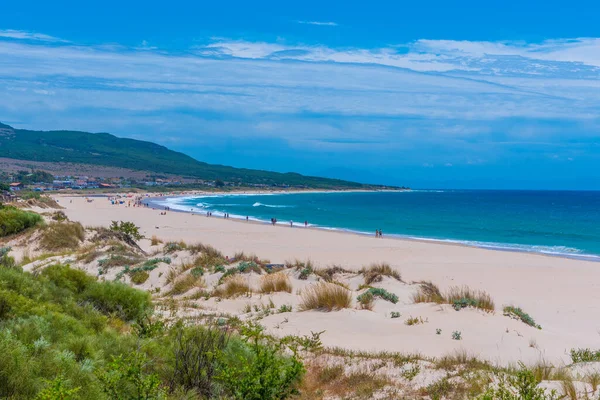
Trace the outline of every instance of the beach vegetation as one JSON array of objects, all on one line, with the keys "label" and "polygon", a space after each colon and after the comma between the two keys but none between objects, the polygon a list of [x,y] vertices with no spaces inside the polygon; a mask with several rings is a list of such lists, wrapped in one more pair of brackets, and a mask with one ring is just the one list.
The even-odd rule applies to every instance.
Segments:
[{"label": "beach vegetation", "polygon": [[186,243],[182,241],[178,242],[177,242],[171,241],[173,242],[168,242],[164,245],[163,250],[164,253],[168,254],[173,253],[179,251],[185,250],[187,247]]},{"label": "beach vegetation", "polygon": [[292,306],[290,305],[286,305],[284,304],[280,306],[278,310],[278,313],[281,313],[292,312]]},{"label": "beach vegetation", "polygon": [[390,264],[384,263],[376,263],[364,268],[359,271],[364,277],[364,285],[371,285],[374,283],[381,282],[384,276],[390,277],[399,281],[402,282],[401,276],[399,272],[391,268]]},{"label": "beach vegetation", "polygon": [[303,261],[296,259],[294,262],[286,261],[285,266],[287,268],[294,268],[295,270],[300,272],[298,279],[303,280],[307,280],[310,275],[314,272],[314,265],[310,259]]},{"label": "beach vegetation", "polygon": [[372,310],[374,306],[374,295],[370,292],[365,292],[365,293],[357,298],[358,301],[361,309],[366,310]]},{"label": "beach vegetation", "polygon": [[390,302],[394,304],[395,304],[399,301],[398,296],[382,288],[375,288],[371,287],[365,292],[357,297],[357,299],[360,303],[362,296],[369,294],[374,297],[378,297],[382,299]]},{"label": "beach vegetation", "polygon": [[541,326],[537,324],[533,318],[519,307],[509,306],[504,306],[503,311],[504,315],[512,318],[517,319],[528,325],[536,328],[541,330]]},{"label": "beach vegetation", "polygon": [[112,221],[111,223],[110,230],[115,232],[119,232],[123,234],[128,238],[133,241],[139,241],[145,237],[139,232],[139,227],[132,222],[126,221]]},{"label": "beach vegetation", "polygon": [[175,279],[169,292],[170,295],[180,295],[185,293],[194,288],[200,288],[204,286],[204,282],[201,277],[197,277],[191,274],[186,274],[182,276]]},{"label": "beach vegetation", "polygon": [[11,250],[11,247],[1,247],[0,250],[0,267],[5,268],[14,268],[16,267],[16,263],[14,257],[10,256],[9,254]]},{"label": "beach vegetation", "polygon": [[85,231],[82,225],[78,222],[68,222],[58,223],[54,222],[44,227],[41,232],[39,243],[40,247],[46,250],[53,251],[72,249],[76,249],[85,238]]},{"label": "beach vegetation", "polygon": [[479,290],[473,290],[466,286],[459,287],[455,286],[450,288],[445,297],[447,302],[452,305],[455,310],[459,311],[464,308],[469,307],[473,307],[488,312],[492,312],[496,309],[494,303],[490,296],[487,292]]},{"label": "beach vegetation", "polygon": [[151,238],[151,246],[156,246],[164,242],[157,237],[158,236],[153,235]]},{"label": "beach vegetation", "polygon": [[327,311],[338,310],[345,308],[350,308],[352,304],[352,297],[350,291],[340,286],[323,282],[314,284],[304,290],[301,296],[301,301],[299,307],[300,311],[313,310]]},{"label": "beach vegetation", "polygon": [[442,329],[438,328],[436,328],[436,335],[441,335],[442,331]]},{"label": "beach vegetation", "polygon": [[419,283],[419,288],[417,292],[413,294],[412,299],[414,303],[434,303],[439,304],[446,303],[446,300],[443,295],[442,295],[438,286],[429,281],[423,281]]},{"label": "beach vegetation", "polygon": [[192,255],[200,253],[208,256],[212,258],[216,258],[225,259],[224,255],[218,250],[212,246],[201,243],[196,243],[191,245],[187,245],[187,249]]},{"label": "beach vegetation", "polygon": [[292,293],[292,286],[290,281],[288,275],[283,272],[277,272],[277,273],[265,275],[261,277],[260,284],[260,292],[266,294],[276,292],[283,292]]},{"label": "beach vegetation", "polygon": [[140,285],[146,282],[150,276],[148,272],[143,270],[140,270],[129,273],[132,284]]},{"label": "beach vegetation", "polygon": [[198,267],[193,267],[190,272],[191,275],[198,278],[203,276],[205,272],[204,268],[201,266],[196,266]]},{"label": "beach vegetation", "polygon": [[407,319],[406,319],[404,323],[409,326],[417,325],[426,323],[429,321],[426,319],[421,318],[423,317],[412,317],[412,316]]},{"label": "beach vegetation", "polygon": [[600,362],[600,349],[596,350],[591,349],[587,348],[579,348],[575,349],[570,349],[570,355],[573,363],[590,362]]},{"label": "beach vegetation", "polygon": [[68,219],[67,215],[62,211],[56,211],[51,214],[51,218],[53,221],[62,222],[67,221]]},{"label": "beach vegetation", "polygon": [[39,214],[23,210],[10,206],[4,206],[0,204],[0,237],[2,237],[19,233],[27,229],[43,223],[43,219]]},{"label": "beach vegetation", "polygon": [[397,311],[393,311],[390,313],[390,317],[393,319],[400,318],[401,314],[401,313]]},{"label": "beach vegetation", "polygon": [[226,265],[227,261],[221,256],[217,254],[210,252],[204,252],[194,259],[193,264],[196,266],[200,266],[208,270],[212,270],[219,266]]},{"label": "beach vegetation", "polygon": [[459,331],[454,331],[452,334],[452,339],[455,340],[462,340],[462,333]]},{"label": "beach vegetation", "polygon": [[338,265],[334,265],[327,268],[319,268],[314,270],[313,272],[322,279],[327,282],[333,282],[336,274],[347,273],[351,273],[351,271],[347,270],[342,267]]},{"label": "beach vegetation", "polygon": [[223,283],[213,291],[212,295],[215,297],[228,298],[236,297],[250,294],[251,290],[249,285],[247,279],[240,275],[233,275],[224,279]]},{"label": "beach vegetation", "polygon": [[507,376],[503,375],[499,377],[500,381],[497,386],[488,388],[485,393],[479,396],[477,400],[494,400],[498,399],[515,400],[558,400],[560,397],[555,390],[549,391],[538,386],[539,382],[534,375],[532,371],[522,364],[520,364],[520,367],[516,374]]}]

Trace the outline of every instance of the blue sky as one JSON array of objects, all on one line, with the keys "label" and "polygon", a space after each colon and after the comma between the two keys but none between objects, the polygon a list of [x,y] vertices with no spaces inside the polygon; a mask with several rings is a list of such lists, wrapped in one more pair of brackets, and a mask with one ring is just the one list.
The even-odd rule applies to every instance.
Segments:
[{"label": "blue sky", "polygon": [[79,1],[2,1],[0,11],[0,121],[20,128],[100,131],[157,142],[207,162],[417,187],[489,188],[600,189],[600,25],[597,21],[600,5],[590,2],[559,3],[552,1],[455,2],[433,1],[414,3],[385,1],[355,2],[198,2],[106,1],[92,5]]}]

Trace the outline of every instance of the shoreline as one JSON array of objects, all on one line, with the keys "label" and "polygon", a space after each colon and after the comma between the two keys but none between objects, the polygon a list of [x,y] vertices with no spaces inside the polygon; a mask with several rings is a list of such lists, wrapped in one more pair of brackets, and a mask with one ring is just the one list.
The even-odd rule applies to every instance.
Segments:
[{"label": "shoreline", "polygon": [[[448,238],[437,238],[417,237],[394,233],[386,233],[385,238],[402,241],[411,241],[423,243],[433,243],[443,245],[457,246],[503,252],[523,253],[542,256],[600,263],[600,255],[594,254],[577,254],[543,251],[516,247],[520,246],[535,246],[524,244],[514,243],[482,242],[475,240],[464,240]],[[334,193],[343,192],[348,193],[395,192],[399,190],[350,190],[346,191],[296,191],[250,193],[242,192],[234,193],[230,192],[206,193],[149,197],[148,205],[158,208],[166,206],[157,202],[171,199],[213,197],[219,196],[236,195],[247,196],[299,194],[322,193]],[[305,227],[302,223],[294,224],[294,228],[322,231],[360,236],[361,237],[373,237],[372,233],[340,227],[333,227],[310,224]],[[270,225],[269,221],[250,216],[248,221],[241,215],[233,215],[229,219],[235,222],[251,223],[261,225]],[[189,211],[177,208],[170,208],[169,211],[204,216],[203,212]],[[278,222],[276,226],[289,227],[287,222]],[[222,218],[218,215],[212,218]]]}]

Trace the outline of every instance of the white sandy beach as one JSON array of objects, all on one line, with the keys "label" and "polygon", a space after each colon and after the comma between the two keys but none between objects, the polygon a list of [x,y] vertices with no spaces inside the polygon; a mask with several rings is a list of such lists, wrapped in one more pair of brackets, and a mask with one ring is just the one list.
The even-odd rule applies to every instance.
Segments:
[{"label": "white sandy beach", "polygon": [[[383,285],[401,298],[397,305],[384,302],[371,311],[353,309],[327,313],[317,312],[300,312],[289,315],[289,321],[282,326],[282,315],[271,315],[263,321],[269,327],[277,326],[282,334],[295,333],[308,334],[312,331],[326,331],[322,337],[324,344],[358,350],[417,352],[431,356],[438,356],[465,348],[469,353],[503,364],[522,360],[528,362],[543,360],[554,362],[569,362],[568,351],[576,347],[599,347],[600,339],[600,263],[525,253],[498,251],[449,244],[385,238],[381,239],[337,232],[262,224],[174,212],[161,215],[159,210],[113,205],[105,198],[96,198],[90,204],[82,197],[59,196],[58,200],[71,220],[79,221],[86,226],[108,226],[112,220],[133,221],[147,238],[154,235],[166,241],[183,240],[189,243],[200,242],[211,245],[231,256],[237,251],[252,253],[276,263],[297,259],[310,259],[319,267],[337,264],[349,269],[356,269],[374,262],[386,262],[399,271],[406,282],[429,280],[437,284],[443,290],[456,285],[466,285],[489,292],[496,304],[496,311],[493,315],[472,309],[456,312],[451,307],[428,304],[412,304],[410,297],[415,285],[398,286],[397,282],[384,281]],[[520,306],[543,327],[541,331],[502,315],[503,305]],[[390,311],[400,311],[403,316],[421,316],[429,322],[416,326],[408,326],[387,316]],[[275,302],[290,303],[295,296],[278,293]],[[232,303],[223,302],[223,307],[243,307],[245,303],[242,299]],[[461,331],[464,340],[458,341],[450,339],[450,332]],[[442,329],[445,335],[435,335],[436,328]],[[149,241],[143,240],[142,247],[150,248]]]}]

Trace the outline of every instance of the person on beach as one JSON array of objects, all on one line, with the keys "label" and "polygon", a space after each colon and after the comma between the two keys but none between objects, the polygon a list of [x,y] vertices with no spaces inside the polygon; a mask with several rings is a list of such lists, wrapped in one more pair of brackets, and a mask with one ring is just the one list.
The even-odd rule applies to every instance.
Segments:
[{"label": "person on beach", "polygon": [[379,236],[379,231],[376,229],[375,234],[377,239]]},{"label": "person on beach", "polygon": [[379,229],[379,238],[382,238],[382,231],[383,230]]},{"label": "person on beach", "polygon": [[304,226],[307,227],[308,225],[308,223],[305,219]]},{"label": "person on beach", "polygon": [[249,219],[248,215],[247,217],[246,215],[246,221],[250,220]]},{"label": "person on beach", "polygon": [[294,221],[290,220],[290,227],[293,227],[293,222]]}]

